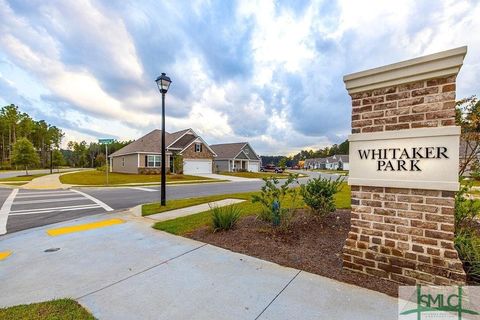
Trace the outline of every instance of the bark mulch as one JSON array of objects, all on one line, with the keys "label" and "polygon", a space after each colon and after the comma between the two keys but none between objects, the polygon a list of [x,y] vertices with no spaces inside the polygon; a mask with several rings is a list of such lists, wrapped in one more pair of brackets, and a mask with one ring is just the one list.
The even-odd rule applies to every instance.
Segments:
[{"label": "bark mulch", "polygon": [[384,293],[396,297],[398,293],[398,284],[379,278],[342,269],[341,252],[350,228],[350,210],[339,210],[322,219],[318,219],[305,211],[300,211],[295,217],[287,231],[275,230],[267,223],[259,220],[252,216],[242,218],[233,230],[213,233],[210,228],[205,227],[186,235],[191,238],[237,252],[273,262],[281,265],[295,268]]}]

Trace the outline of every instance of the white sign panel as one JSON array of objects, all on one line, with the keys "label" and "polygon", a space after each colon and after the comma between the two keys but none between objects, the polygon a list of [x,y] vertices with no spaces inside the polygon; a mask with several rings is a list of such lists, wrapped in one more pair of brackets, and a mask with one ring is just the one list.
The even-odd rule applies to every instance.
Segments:
[{"label": "white sign panel", "polygon": [[412,188],[457,191],[459,187],[458,177],[459,159],[459,147],[460,127],[450,126],[449,127],[427,128],[371,133],[353,134],[349,136],[350,146],[350,162],[349,185],[357,185],[387,187]]}]

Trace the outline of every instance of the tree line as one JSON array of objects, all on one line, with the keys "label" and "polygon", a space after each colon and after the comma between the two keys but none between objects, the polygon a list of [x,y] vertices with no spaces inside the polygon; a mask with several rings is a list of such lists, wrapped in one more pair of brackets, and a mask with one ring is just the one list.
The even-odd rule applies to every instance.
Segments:
[{"label": "tree line", "polygon": [[349,145],[348,140],[346,140],[339,144],[335,144],[321,148],[317,150],[302,150],[298,153],[293,156],[286,157],[284,156],[261,156],[262,162],[263,165],[272,164],[276,166],[285,167],[291,167],[297,165],[299,161],[315,158],[322,158],[335,155],[349,155]]},{"label": "tree line", "polygon": [[[60,166],[83,167],[96,167],[105,165],[105,146],[97,143],[93,143],[70,141],[67,145],[67,149],[61,149],[61,145],[64,134],[61,129],[53,125],[49,124],[44,120],[34,120],[30,115],[25,112],[20,111],[19,107],[13,104],[0,108],[0,159],[1,169],[25,169],[28,175],[28,168],[57,168]],[[132,141],[115,141],[107,147],[110,154],[120,149]]]},{"label": "tree line", "polygon": [[[72,141],[67,142],[67,149],[62,151],[66,164],[72,167],[91,167],[89,168],[101,167],[106,164],[105,145],[92,142],[88,144],[85,140],[80,142]],[[114,142],[108,145],[108,153],[109,155],[122,148],[133,141],[119,141],[115,140]]]},{"label": "tree line", "polygon": [[36,121],[26,113],[19,110],[18,106],[11,104],[0,108],[0,161],[2,169],[10,169],[23,164],[14,161],[14,149],[16,143],[21,140],[23,145],[28,142],[34,149],[37,155],[35,166],[48,167],[51,155],[51,151],[59,149],[61,141],[64,135],[61,129],[55,126],[48,124],[45,120]]}]

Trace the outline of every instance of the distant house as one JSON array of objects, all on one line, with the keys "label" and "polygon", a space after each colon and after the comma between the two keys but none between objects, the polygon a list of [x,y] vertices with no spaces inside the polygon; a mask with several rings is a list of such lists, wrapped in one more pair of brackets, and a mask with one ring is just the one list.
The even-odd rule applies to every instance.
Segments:
[{"label": "distant house", "polygon": [[326,158],[314,158],[310,159],[306,159],[304,164],[304,168],[312,170],[313,169],[322,169],[322,170],[326,169]]},{"label": "distant house", "polygon": [[[166,167],[167,171],[173,171],[173,163],[174,155],[180,155],[183,159],[183,173],[187,174],[212,173],[213,167],[213,160],[216,155],[207,143],[191,129],[184,130],[172,133],[165,132],[166,138]],[[110,155],[110,170],[113,172],[126,173],[160,173],[161,164],[161,130],[154,130]]]},{"label": "distant house", "polygon": [[333,156],[325,158],[326,162],[325,166],[327,170],[349,170],[349,156],[347,155],[333,155]]},{"label": "distant house", "polygon": [[477,138],[472,140],[468,140],[460,139],[459,152],[460,174],[464,176],[470,176],[472,169],[480,163],[480,146],[478,142]]},{"label": "distant house", "polygon": [[212,150],[215,152],[216,156],[214,160],[214,167],[216,171],[221,172],[247,171],[256,172],[260,171],[260,158],[253,149],[248,142],[242,142],[238,143],[232,143],[211,145]]},{"label": "distant house", "polygon": [[321,158],[306,159],[304,164],[304,168],[312,170],[313,169],[328,170],[349,170],[349,155],[334,155],[329,157]]}]

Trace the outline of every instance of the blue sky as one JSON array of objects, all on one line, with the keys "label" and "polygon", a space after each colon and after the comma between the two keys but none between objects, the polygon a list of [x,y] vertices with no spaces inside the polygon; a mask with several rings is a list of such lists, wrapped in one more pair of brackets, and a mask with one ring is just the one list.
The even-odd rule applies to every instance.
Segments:
[{"label": "blue sky", "polygon": [[346,74],[465,45],[470,47],[457,83],[457,97],[463,97],[480,93],[480,1],[354,1],[266,1],[156,1],[100,1],[78,0],[70,1],[26,0],[0,1],[0,104],[14,103],[37,119],[43,119],[62,128],[66,134],[65,140],[81,140],[94,141],[98,138],[134,139],[160,126],[160,97],[153,79],[164,71],[174,80],[167,97],[167,132],[191,127],[209,143],[249,141],[260,154],[291,154],[306,148],[318,148],[343,141],[350,130],[350,102],[341,77]]}]

